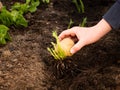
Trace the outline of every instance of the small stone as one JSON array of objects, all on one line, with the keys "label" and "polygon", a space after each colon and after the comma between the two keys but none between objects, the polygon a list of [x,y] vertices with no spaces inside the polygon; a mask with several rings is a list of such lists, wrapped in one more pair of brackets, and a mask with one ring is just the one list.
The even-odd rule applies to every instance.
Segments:
[{"label": "small stone", "polygon": [[4,57],[8,57],[11,56],[11,52],[8,50],[4,51],[3,50],[2,54]]},{"label": "small stone", "polygon": [[16,62],[18,61],[18,59],[14,59],[11,61]]}]

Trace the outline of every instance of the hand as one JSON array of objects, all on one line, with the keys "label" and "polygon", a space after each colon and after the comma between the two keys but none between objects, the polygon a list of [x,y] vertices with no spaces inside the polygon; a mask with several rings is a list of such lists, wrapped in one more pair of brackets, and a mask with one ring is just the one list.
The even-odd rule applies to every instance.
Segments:
[{"label": "hand", "polygon": [[74,27],[70,29],[64,31],[59,35],[59,39],[62,40],[64,38],[69,37],[73,37],[71,38],[77,37],[78,41],[71,49],[70,52],[73,54],[80,50],[80,49],[86,45],[91,44],[97,41],[107,33],[111,30],[111,28],[109,24],[103,19],[98,23],[98,24],[92,27]]}]

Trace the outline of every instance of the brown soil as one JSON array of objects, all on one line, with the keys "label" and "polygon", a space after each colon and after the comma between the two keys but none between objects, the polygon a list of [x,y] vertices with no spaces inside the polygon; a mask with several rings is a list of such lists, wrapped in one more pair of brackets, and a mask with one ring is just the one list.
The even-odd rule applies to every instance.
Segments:
[{"label": "brown soil", "polygon": [[[91,26],[97,23],[102,17],[102,16],[114,2],[114,0],[84,0],[85,8],[85,13],[83,14],[78,13],[75,6],[71,2],[71,0],[51,0],[51,3],[47,5],[43,4],[39,6],[37,11],[33,14],[29,13],[25,15],[25,16],[29,23],[29,26],[26,28],[20,28],[10,27],[10,34],[12,37],[12,41],[7,43],[6,45],[0,47],[0,90],[120,90],[120,30],[113,30],[100,40],[94,44],[86,46],[73,56],[62,61],[58,61],[54,60],[52,56],[49,53],[46,48],[51,46],[50,42],[55,40],[52,36],[52,31],[55,30],[59,33],[66,29],[68,25],[70,19],[73,19],[74,23],[73,27],[74,26],[79,25],[84,16],[88,18],[86,26]],[[13,0],[15,1],[7,0],[2,0],[3,4],[9,8],[13,3],[21,0]]]}]

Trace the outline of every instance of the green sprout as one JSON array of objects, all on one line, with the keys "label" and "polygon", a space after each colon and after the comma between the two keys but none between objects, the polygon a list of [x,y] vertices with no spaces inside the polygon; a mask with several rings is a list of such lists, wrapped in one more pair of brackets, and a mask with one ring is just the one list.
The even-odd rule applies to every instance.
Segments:
[{"label": "green sprout", "polygon": [[72,19],[70,19],[67,29],[70,29],[73,23],[74,23]]},{"label": "green sprout", "polygon": [[0,25],[0,44],[6,44],[6,42],[11,40],[11,38],[8,32],[9,30],[9,28],[4,25]]},{"label": "green sprout", "polygon": [[83,0],[72,0],[72,1],[75,5],[79,13],[81,12],[84,13],[84,5],[82,1]]},{"label": "green sprout", "polygon": [[83,27],[84,27],[87,22],[87,17],[86,17],[84,18],[83,19],[83,20],[81,24],[78,26]]},{"label": "green sprout", "polygon": [[53,46],[53,48],[49,48],[49,46],[47,49],[54,58],[54,59],[58,60],[62,60],[66,58],[67,57],[65,53],[61,47],[60,44],[60,40],[59,42],[58,36],[55,30],[52,34],[55,39],[56,39],[56,43],[52,42],[51,43]]}]

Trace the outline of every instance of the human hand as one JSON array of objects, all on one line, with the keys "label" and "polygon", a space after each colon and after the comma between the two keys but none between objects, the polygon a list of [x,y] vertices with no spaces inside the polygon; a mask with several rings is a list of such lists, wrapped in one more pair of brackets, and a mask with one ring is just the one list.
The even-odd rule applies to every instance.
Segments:
[{"label": "human hand", "polygon": [[98,23],[98,24],[92,27],[74,27],[70,29],[64,31],[59,35],[59,39],[61,40],[67,37],[72,37],[73,38],[77,37],[77,41],[78,40],[76,44],[71,48],[70,52],[73,54],[80,50],[80,49],[86,45],[91,44],[97,41],[98,40],[111,30],[111,28],[109,24],[103,19]]}]

